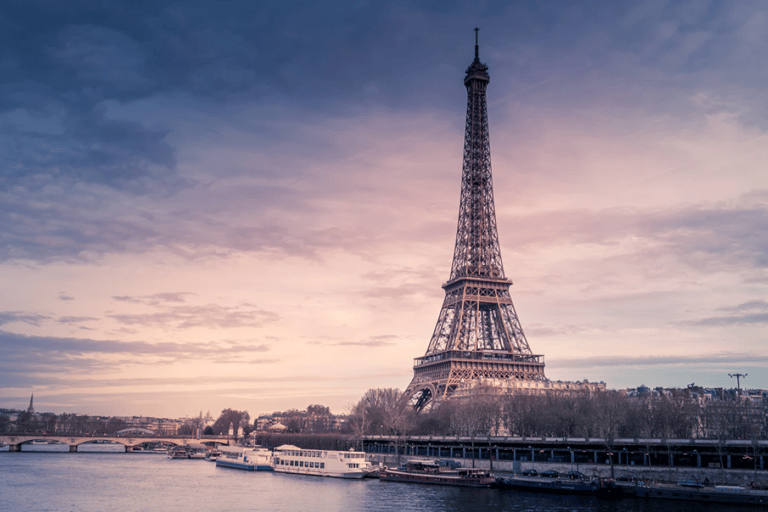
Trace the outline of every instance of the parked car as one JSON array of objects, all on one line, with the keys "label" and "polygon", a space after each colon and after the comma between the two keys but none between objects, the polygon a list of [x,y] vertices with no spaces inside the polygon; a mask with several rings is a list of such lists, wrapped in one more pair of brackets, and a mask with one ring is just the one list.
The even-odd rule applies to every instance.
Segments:
[{"label": "parked car", "polygon": [[534,469],[527,469],[522,472],[523,477],[524,476],[537,476],[538,474],[538,472]]},{"label": "parked car", "polygon": [[540,476],[545,477],[552,478],[556,478],[559,476],[559,472],[554,470],[546,470],[541,473]]},{"label": "parked car", "polygon": [[584,474],[578,471],[569,471],[566,475],[569,479],[574,480],[580,480],[585,478]]}]

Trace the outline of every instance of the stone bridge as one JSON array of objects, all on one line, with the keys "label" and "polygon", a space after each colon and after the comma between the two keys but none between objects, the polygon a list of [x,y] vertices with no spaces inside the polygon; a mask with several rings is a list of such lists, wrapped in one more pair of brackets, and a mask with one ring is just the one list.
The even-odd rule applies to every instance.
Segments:
[{"label": "stone bridge", "polygon": [[9,445],[9,452],[20,452],[22,445],[36,442],[52,442],[64,444],[69,446],[69,452],[77,452],[77,447],[84,444],[93,443],[104,443],[119,444],[125,446],[125,451],[133,451],[134,447],[147,443],[183,446],[192,444],[223,445],[231,444],[235,437],[227,436],[203,436],[200,440],[192,436],[167,436],[126,434],[128,435],[92,435],[84,436],[53,434],[14,434],[10,435],[0,435],[0,446]]}]

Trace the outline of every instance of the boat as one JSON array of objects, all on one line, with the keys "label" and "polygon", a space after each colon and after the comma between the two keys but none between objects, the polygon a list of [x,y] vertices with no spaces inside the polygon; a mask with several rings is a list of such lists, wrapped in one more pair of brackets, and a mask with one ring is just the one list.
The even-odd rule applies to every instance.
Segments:
[{"label": "boat", "polygon": [[603,500],[616,501],[624,498],[624,489],[609,480],[597,480],[589,481],[582,479],[571,479],[567,480],[553,479],[543,479],[521,478],[516,476],[508,478],[498,478],[498,486],[503,489],[522,490],[520,491],[575,495],[595,496]]},{"label": "boat", "polygon": [[208,450],[205,455],[204,459],[211,462],[215,462],[221,455],[221,451],[216,448],[214,448],[209,450]]},{"label": "boat", "polygon": [[708,486],[704,485],[699,486],[685,485],[666,485],[662,484],[648,485],[641,483],[634,488],[636,497],[646,499],[660,499],[686,501],[749,505],[768,506],[768,491],[751,489],[739,486],[725,485]]},{"label": "boat", "polygon": [[379,478],[384,481],[432,484],[471,487],[495,487],[498,480],[486,470],[481,469],[457,468],[439,464],[439,460],[408,460],[405,465],[395,469],[387,468],[382,468]]},{"label": "boat", "polygon": [[192,444],[188,445],[178,446],[173,447],[168,450],[168,458],[173,459],[204,459],[207,451],[207,446],[200,444]]},{"label": "boat", "polygon": [[307,450],[291,445],[283,445],[275,448],[273,462],[274,472],[355,479],[366,477],[376,469],[365,459],[365,452],[353,451]]},{"label": "boat", "polygon": [[173,447],[167,450],[167,457],[171,459],[187,459],[187,452],[185,447],[181,446]]},{"label": "boat", "polygon": [[273,471],[272,462],[272,453],[269,449],[261,447],[251,448],[222,446],[220,449],[220,455],[215,459],[217,467],[221,467],[245,470],[248,471]]}]

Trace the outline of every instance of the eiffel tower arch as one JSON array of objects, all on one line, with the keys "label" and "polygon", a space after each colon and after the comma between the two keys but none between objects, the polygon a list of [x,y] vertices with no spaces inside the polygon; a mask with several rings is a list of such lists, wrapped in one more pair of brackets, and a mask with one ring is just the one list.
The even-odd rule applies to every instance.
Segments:
[{"label": "eiffel tower arch", "polygon": [[418,411],[442,400],[479,386],[498,386],[506,388],[546,386],[543,355],[533,355],[524,333],[509,292],[512,281],[505,277],[501,256],[494,205],[487,110],[486,89],[489,82],[488,67],[480,61],[476,28],[474,60],[467,69],[464,81],[468,94],[460,203],[456,241],[449,280],[443,285],[445,296],[426,354],[414,360],[414,376],[403,396]]}]

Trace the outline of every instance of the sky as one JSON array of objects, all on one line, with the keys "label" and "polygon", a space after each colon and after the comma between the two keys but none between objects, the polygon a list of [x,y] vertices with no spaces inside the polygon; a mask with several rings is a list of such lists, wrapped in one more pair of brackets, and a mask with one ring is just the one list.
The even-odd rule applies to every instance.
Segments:
[{"label": "sky", "polygon": [[181,417],[233,408],[256,415],[321,403],[342,414],[370,388],[406,388],[413,375],[413,359],[425,354],[444,296],[456,235],[466,104],[463,76],[474,55],[474,27],[479,27],[480,59],[489,66],[488,106],[496,212],[504,266],[519,317],[534,354],[544,354],[548,379],[604,381],[611,390],[633,387],[737,386],[729,374],[742,373],[741,387],[768,388],[768,4],[760,1],[525,2],[503,1],[174,2],[5,0],[0,6],[0,408],[26,408],[33,393],[36,411]]}]

